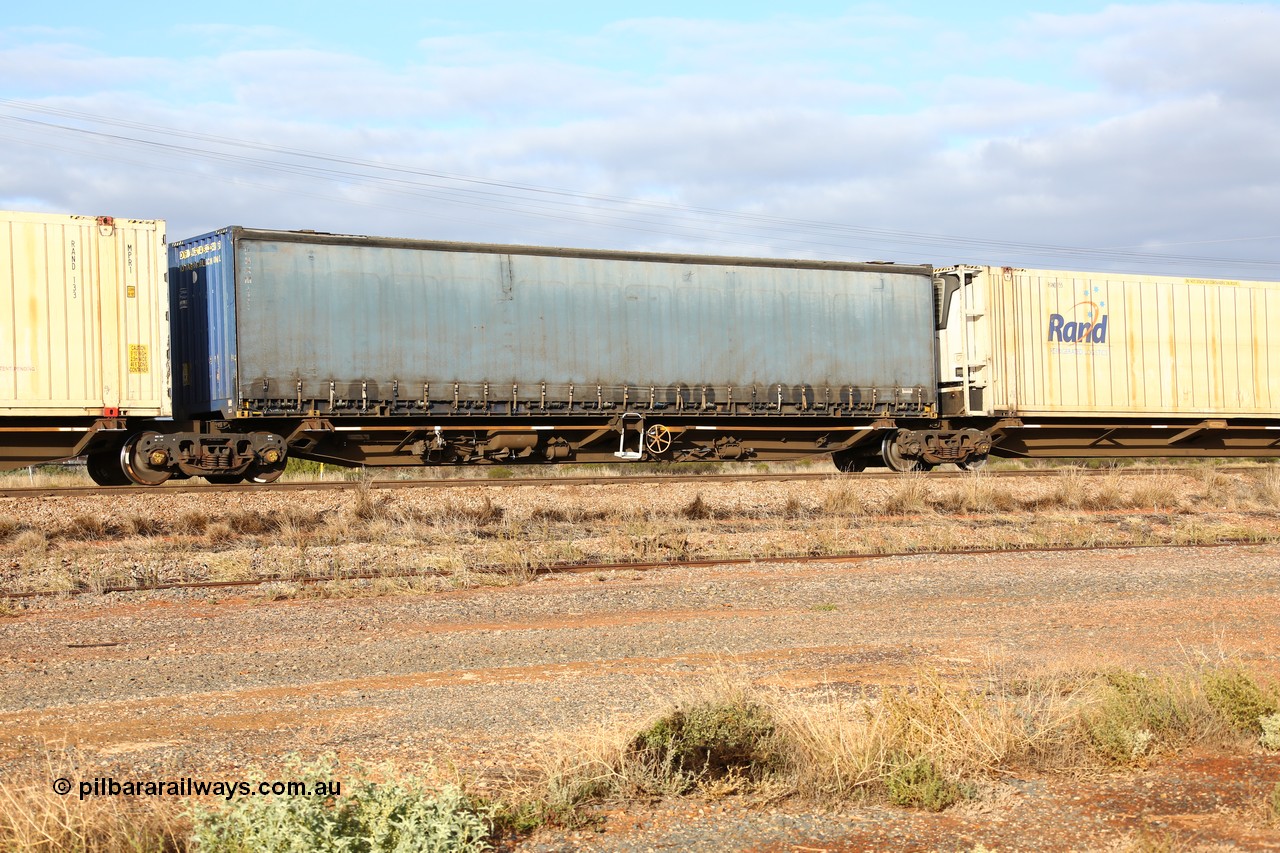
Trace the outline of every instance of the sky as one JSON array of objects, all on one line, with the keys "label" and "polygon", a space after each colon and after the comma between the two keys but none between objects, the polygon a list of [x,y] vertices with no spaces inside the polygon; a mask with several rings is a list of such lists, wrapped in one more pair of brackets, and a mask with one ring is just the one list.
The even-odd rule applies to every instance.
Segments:
[{"label": "sky", "polygon": [[0,26],[0,208],[165,220],[175,241],[229,225],[433,239],[740,255],[1012,266],[1280,281],[1280,3],[1172,2],[803,2],[787,12],[768,2],[528,3],[255,3],[111,5],[67,0],[8,9]]}]

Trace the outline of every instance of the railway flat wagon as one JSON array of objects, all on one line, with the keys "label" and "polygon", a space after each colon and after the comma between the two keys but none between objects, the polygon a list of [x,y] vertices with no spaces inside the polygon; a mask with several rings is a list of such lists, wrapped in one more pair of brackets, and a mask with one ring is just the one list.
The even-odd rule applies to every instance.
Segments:
[{"label": "railway flat wagon", "polygon": [[[281,437],[288,454],[348,464],[389,465],[454,463],[782,458],[832,451],[853,468],[879,458],[906,424],[924,430],[910,439],[959,446],[971,438],[936,430],[937,380],[932,269],[924,266],[671,255],[403,240],[231,227],[170,245],[170,271],[175,332],[175,407],[183,419],[208,423],[212,432]],[[243,468],[237,456],[225,467],[230,477]],[[183,454],[175,439],[167,444],[171,459]]]},{"label": "railway flat wagon", "polygon": [[167,270],[164,221],[0,211],[0,385],[0,469],[74,456],[124,430],[128,418],[163,418],[171,414]]},{"label": "railway flat wagon", "polygon": [[953,416],[991,419],[995,426],[995,454],[1021,456],[1280,455],[1280,314],[1280,282],[1270,282],[984,267],[957,267],[940,271],[940,375],[944,411]]}]

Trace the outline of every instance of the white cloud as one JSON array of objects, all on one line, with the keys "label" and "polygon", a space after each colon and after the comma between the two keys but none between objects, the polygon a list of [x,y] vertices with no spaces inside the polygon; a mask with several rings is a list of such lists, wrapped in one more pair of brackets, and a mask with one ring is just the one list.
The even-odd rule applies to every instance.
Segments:
[{"label": "white cloud", "polygon": [[1244,100],[1275,101],[1278,97],[1274,81],[1280,78],[1280,54],[1275,47],[1280,28],[1280,9],[1272,5],[1254,5],[1177,3],[1164,5],[1131,7],[1115,6],[1097,15],[1066,18],[1042,17],[1039,22],[1045,36],[1081,39],[1080,62],[1118,91],[1146,97],[1193,95],[1209,92]]},{"label": "white cloud", "polygon": [[179,71],[178,67],[168,60],[150,57],[110,56],[78,44],[59,41],[45,41],[0,48],[0,79],[5,80],[8,93],[33,93],[39,96],[62,95],[127,87],[146,87]]},{"label": "white cloud", "polygon": [[[1280,218],[1280,107],[1271,86],[1280,69],[1268,45],[1280,40],[1280,12],[1271,7],[1173,4],[1110,8],[1094,15],[1030,17],[986,43],[921,19],[852,17],[821,21],[786,15],[756,24],[664,19],[622,21],[585,36],[494,34],[424,39],[408,62],[320,49],[301,36],[269,30],[206,31],[207,52],[182,57],[110,57],[58,37],[0,49],[0,74],[24,72],[43,102],[157,125],[453,174],[777,217],[1040,244],[1104,246],[1227,238],[1267,233]],[[640,205],[592,211],[582,199],[387,173],[413,185],[308,176],[23,128],[0,119],[0,205],[42,199],[70,210],[170,218],[178,236],[229,223],[448,238],[811,255],[1037,263],[1035,253],[1004,257],[991,250],[783,223],[732,221],[705,212],[676,215]],[[1242,243],[1178,253],[1280,258],[1275,244]]]}]

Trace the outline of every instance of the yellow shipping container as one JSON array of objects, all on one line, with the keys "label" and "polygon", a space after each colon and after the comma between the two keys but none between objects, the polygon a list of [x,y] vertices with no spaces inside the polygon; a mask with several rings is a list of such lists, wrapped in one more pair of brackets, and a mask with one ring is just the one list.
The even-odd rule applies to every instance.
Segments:
[{"label": "yellow shipping container", "polygon": [[[1280,339],[1273,346],[1269,334],[1280,327],[1280,282],[1265,282],[982,267],[958,267],[938,271],[940,307],[939,355],[943,387],[952,392],[952,412],[977,415],[1060,416],[1101,414],[1149,417],[1251,417],[1275,415],[1280,407]],[[956,409],[967,396],[969,406]]]},{"label": "yellow shipping container", "polygon": [[129,416],[162,416],[171,414],[168,303],[164,221],[100,217],[0,212],[0,385],[0,416],[51,416],[119,414]]}]

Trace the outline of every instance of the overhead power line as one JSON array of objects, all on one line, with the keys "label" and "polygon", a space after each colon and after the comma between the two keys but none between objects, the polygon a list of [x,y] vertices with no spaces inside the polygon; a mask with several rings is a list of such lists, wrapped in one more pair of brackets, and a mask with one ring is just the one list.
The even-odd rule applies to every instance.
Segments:
[{"label": "overhead power line", "polygon": [[[1276,268],[1280,261],[1196,256],[1136,250],[1152,246],[1094,248],[1001,240],[882,228],[787,217],[595,193],[473,176],[253,141],[93,114],[59,107],[0,99],[0,121],[14,129],[93,142],[93,149],[80,155],[119,160],[103,151],[101,146],[145,151],[169,157],[314,180],[333,186],[368,189],[402,198],[425,199],[476,209],[515,213],[531,219],[581,223],[686,239],[759,246],[762,242],[812,254],[846,257],[851,248],[893,253],[915,253],[917,258],[948,262],[1014,261],[1020,258],[1054,259],[1072,263],[1128,263],[1136,265]],[[316,189],[274,188],[303,195],[326,197]],[[1200,243],[1241,242],[1275,237],[1241,237]],[[129,161],[144,168],[166,168],[150,159],[144,163]],[[360,204],[401,208],[365,199]],[[243,182],[242,178],[214,174],[209,176]],[[20,136],[8,136],[11,141],[34,144]],[[349,193],[340,200],[351,204]]]}]

